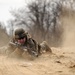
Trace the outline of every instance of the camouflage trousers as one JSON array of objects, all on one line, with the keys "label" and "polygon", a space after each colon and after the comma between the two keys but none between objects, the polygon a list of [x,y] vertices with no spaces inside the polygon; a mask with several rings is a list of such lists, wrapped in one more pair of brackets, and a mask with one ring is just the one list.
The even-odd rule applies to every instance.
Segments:
[{"label": "camouflage trousers", "polygon": [[40,43],[41,48],[40,49],[40,53],[51,52],[52,54],[52,51],[50,47],[49,46],[46,41],[42,41],[44,42]]}]

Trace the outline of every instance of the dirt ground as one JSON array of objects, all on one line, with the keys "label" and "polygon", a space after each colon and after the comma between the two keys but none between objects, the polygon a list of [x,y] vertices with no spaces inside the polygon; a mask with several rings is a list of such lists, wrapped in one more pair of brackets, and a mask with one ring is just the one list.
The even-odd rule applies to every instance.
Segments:
[{"label": "dirt ground", "polygon": [[75,48],[71,47],[73,48],[51,48],[53,53],[52,54],[50,53],[45,53],[41,55],[37,58],[32,59],[30,58],[26,55],[26,58],[21,58],[17,57],[20,55],[16,56],[16,53],[12,54],[15,56],[11,57],[2,53],[3,51],[6,47],[2,47],[4,48],[0,48],[0,75],[75,75]]}]

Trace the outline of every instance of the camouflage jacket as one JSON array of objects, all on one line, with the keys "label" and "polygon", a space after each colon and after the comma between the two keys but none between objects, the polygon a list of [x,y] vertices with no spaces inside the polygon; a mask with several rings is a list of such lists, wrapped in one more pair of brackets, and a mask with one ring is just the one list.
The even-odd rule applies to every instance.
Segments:
[{"label": "camouflage jacket", "polygon": [[[22,47],[26,47],[29,54],[33,56],[37,56],[36,57],[40,54],[40,45],[33,39],[28,37],[26,42],[22,45],[20,45],[21,49]],[[11,42],[15,44],[16,44],[16,47],[18,45],[17,41],[14,37]]]}]

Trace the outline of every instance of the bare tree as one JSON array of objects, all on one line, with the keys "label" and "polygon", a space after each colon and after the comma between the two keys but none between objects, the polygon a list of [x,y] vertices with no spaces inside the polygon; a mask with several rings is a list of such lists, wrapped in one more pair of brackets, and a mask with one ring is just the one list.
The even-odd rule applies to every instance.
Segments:
[{"label": "bare tree", "polygon": [[8,30],[8,34],[12,37],[13,36],[14,26],[14,21],[10,19],[9,21],[8,19],[8,28],[7,26]]},{"label": "bare tree", "polygon": [[[53,35],[57,33],[55,33],[56,31],[56,27],[58,23],[57,22],[59,19],[61,8],[61,4],[58,2],[52,2],[49,0],[35,0],[37,1],[33,1],[27,5],[27,9],[26,7],[13,11],[11,11],[12,15],[16,18],[15,19],[14,25],[23,25],[27,28],[25,29],[28,29],[31,34],[32,34],[34,38],[40,42],[43,40],[49,39],[48,40],[52,38],[51,34],[53,34]],[[52,36],[55,37],[57,36]]]}]

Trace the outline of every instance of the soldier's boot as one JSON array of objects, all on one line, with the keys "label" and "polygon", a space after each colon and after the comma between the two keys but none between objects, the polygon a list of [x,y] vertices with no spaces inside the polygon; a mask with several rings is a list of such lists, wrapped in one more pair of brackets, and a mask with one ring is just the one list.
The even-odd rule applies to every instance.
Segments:
[{"label": "soldier's boot", "polygon": [[52,53],[52,51],[50,47],[49,46],[46,41],[44,41],[40,44],[41,48],[41,53],[45,52],[49,52]]}]

